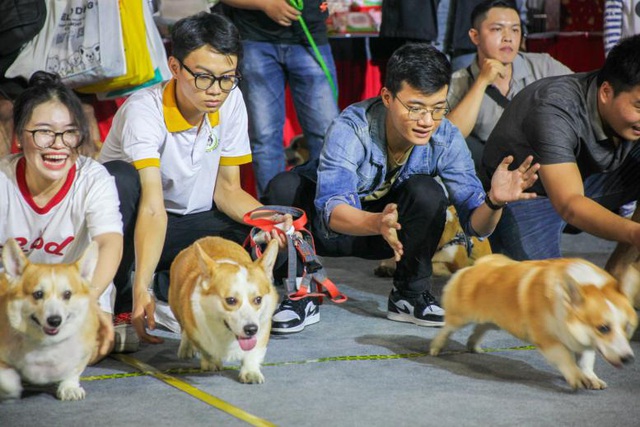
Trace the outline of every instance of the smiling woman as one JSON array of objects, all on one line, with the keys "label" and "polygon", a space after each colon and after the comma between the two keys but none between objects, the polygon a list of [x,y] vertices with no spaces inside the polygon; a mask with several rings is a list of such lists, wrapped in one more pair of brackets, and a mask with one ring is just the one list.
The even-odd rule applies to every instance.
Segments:
[{"label": "smiling woman", "polygon": [[[91,284],[94,298],[98,300],[103,311],[110,313],[112,309],[110,301],[112,283],[122,251],[122,225],[118,197],[113,179],[98,162],[78,154],[78,149],[88,138],[89,132],[81,103],[75,94],[63,84],[57,75],[37,71],[30,80],[29,87],[15,100],[13,121],[20,153],[0,159],[0,217],[4,219],[0,227],[0,246],[9,238],[14,238],[32,263],[74,263],[94,240],[99,248],[98,264]],[[101,345],[98,357],[105,355],[113,344],[113,330],[110,315],[104,315],[100,326],[106,331],[106,339]]]}]

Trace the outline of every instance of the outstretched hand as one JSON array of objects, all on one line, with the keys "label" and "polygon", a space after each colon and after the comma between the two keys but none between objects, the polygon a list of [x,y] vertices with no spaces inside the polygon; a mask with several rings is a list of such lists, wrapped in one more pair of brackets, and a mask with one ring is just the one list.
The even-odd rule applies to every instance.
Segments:
[{"label": "outstretched hand", "polygon": [[382,215],[380,222],[380,233],[385,240],[394,251],[394,258],[396,262],[400,261],[401,257],[403,254],[403,246],[398,238],[397,231],[401,229],[401,226],[398,222],[398,212],[396,204],[391,203],[391,204],[386,205],[381,215]]},{"label": "outstretched hand", "polygon": [[512,155],[505,157],[494,173],[491,182],[491,199],[494,203],[501,204],[521,200],[531,199],[536,197],[536,193],[527,193],[523,191],[532,186],[538,178],[537,172],[541,166],[537,163],[533,164],[533,156],[528,156],[518,168],[514,170],[509,170],[509,167],[514,160]]}]

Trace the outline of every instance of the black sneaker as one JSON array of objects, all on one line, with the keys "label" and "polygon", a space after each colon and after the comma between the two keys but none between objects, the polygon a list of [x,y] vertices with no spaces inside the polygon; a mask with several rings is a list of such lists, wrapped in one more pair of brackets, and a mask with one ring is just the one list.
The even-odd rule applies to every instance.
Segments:
[{"label": "black sneaker", "polygon": [[272,325],[271,332],[275,334],[288,334],[302,331],[306,326],[318,323],[320,319],[319,312],[319,307],[314,298],[308,297],[294,301],[288,298],[284,298],[280,305],[276,310],[272,318]]},{"label": "black sneaker", "polygon": [[397,290],[393,289],[390,294],[388,302],[388,309],[387,318],[396,321],[411,323],[422,326],[440,327],[444,325],[444,317],[445,313],[436,300],[427,290],[417,298],[409,298],[405,297]]}]

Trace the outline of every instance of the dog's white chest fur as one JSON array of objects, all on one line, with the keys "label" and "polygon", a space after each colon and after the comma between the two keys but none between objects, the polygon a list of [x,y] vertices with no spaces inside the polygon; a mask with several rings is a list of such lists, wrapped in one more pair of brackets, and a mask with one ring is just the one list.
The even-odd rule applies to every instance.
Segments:
[{"label": "dog's white chest fur", "polygon": [[40,344],[35,345],[25,340],[20,340],[17,344],[15,354],[21,356],[13,361],[16,368],[24,379],[28,382],[35,384],[47,384],[61,381],[77,370],[79,366],[86,364],[87,355],[85,346],[77,334],[61,342],[52,345],[44,346]]}]

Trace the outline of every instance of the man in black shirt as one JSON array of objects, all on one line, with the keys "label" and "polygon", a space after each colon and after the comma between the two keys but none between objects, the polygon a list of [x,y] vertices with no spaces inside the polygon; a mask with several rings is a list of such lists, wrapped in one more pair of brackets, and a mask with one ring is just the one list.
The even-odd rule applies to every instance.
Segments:
[{"label": "man in black shirt", "polygon": [[640,193],[640,35],[624,40],[611,51],[602,69],[597,71],[542,79],[528,86],[511,101],[486,143],[483,159],[483,166],[489,178],[506,155],[515,155],[515,165],[531,154],[541,166],[539,172],[540,180],[531,188],[539,196],[535,199],[511,203],[506,207],[500,223],[491,238],[492,248],[520,260],[560,257],[560,237],[567,224],[602,238],[640,248],[640,224],[633,220],[640,219],[640,214],[630,220],[615,214],[622,205],[638,199]]}]

